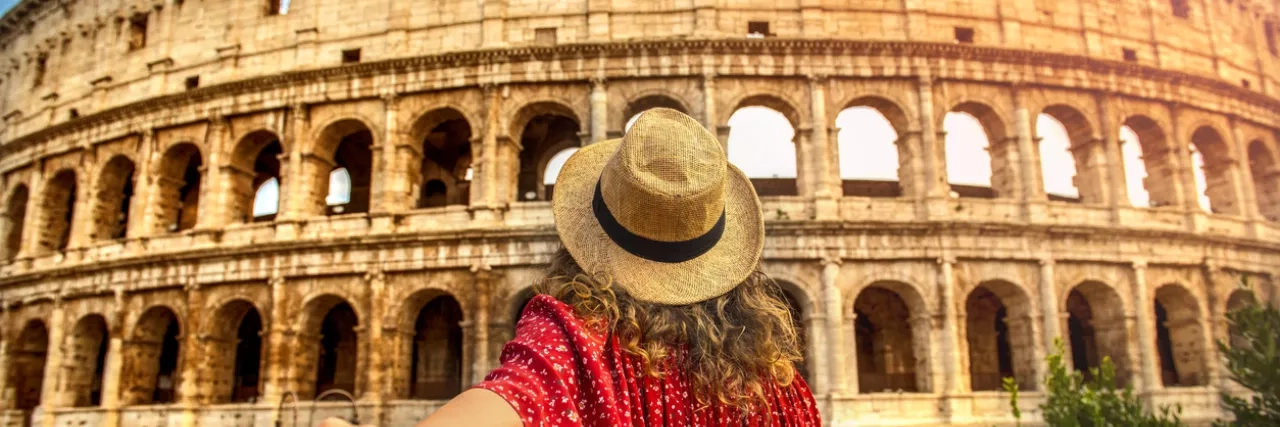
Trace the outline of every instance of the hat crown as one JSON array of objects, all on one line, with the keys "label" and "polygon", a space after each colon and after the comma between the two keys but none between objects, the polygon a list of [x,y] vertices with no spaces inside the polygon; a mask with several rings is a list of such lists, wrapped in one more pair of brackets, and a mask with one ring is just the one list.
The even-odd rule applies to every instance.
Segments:
[{"label": "hat crown", "polygon": [[697,238],[712,229],[724,214],[725,207],[724,192],[727,173],[727,159],[719,141],[695,120],[675,110],[658,108],[644,111],[623,138],[618,150],[605,167],[601,177],[600,191],[606,205],[619,224],[632,233],[655,241],[678,242]]}]

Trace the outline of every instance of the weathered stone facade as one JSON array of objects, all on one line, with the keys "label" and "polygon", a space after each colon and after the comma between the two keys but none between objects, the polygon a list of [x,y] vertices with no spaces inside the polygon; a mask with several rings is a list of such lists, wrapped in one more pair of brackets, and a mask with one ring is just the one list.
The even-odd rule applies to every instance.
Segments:
[{"label": "weathered stone facade", "polygon": [[[353,391],[362,421],[407,426],[491,370],[539,271],[557,247],[549,204],[554,187],[542,181],[548,160],[560,150],[622,134],[626,120],[647,108],[665,106],[686,111],[728,140],[728,118],[742,106],[766,106],[784,114],[795,130],[797,179],[761,182],[768,232],[763,269],[781,282],[793,300],[805,338],[805,371],[831,425],[989,424],[1008,420],[1006,396],[994,390],[1003,376],[1020,379],[1025,411],[1037,403],[1044,356],[1061,337],[1078,366],[1113,358],[1123,379],[1152,403],[1181,403],[1189,420],[1218,417],[1217,391],[1230,385],[1211,343],[1229,336],[1222,313],[1239,301],[1242,276],[1266,299],[1277,302],[1280,221],[1280,60],[1276,55],[1277,1],[1245,0],[1063,2],[1018,0],[928,2],[536,0],[407,2],[152,0],[125,2],[25,0],[0,21],[0,244],[0,425],[270,425],[277,418],[303,426],[315,416],[347,414],[346,404],[312,402],[321,391]],[[840,178],[834,114],[855,105],[879,110],[898,133],[898,187],[882,193]],[[941,120],[949,111],[973,114],[989,137],[993,171],[990,189],[949,188]],[[1052,200],[1043,192],[1033,117],[1043,112],[1060,120],[1069,132],[1080,200]],[[1129,206],[1118,134],[1125,125],[1139,135],[1153,208]],[[1192,149],[1200,153],[1213,214],[1198,207]],[[270,184],[280,189],[279,207],[255,214],[255,194]],[[351,189],[340,200],[328,200],[336,169]],[[286,395],[302,402],[276,411]]]}]

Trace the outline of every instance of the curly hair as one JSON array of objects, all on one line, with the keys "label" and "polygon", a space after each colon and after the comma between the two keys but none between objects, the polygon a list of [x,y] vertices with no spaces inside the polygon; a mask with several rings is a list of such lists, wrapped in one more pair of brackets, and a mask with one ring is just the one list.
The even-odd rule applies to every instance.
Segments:
[{"label": "curly hair", "polygon": [[663,305],[636,300],[605,276],[584,272],[567,250],[561,249],[554,258],[547,275],[535,288],[535,292],[547,294],[571,306],[589,327],[617,337],[622,350],[640,360],[645,376],[662,377],[667,366],[687,373],[698,403],[704,405],[717,403],[738,408],[745,414],[755,407],[768,407],[764,389],[767,380],[782,386],[788,386],[795,377],[795,363],[801,360],[797,335],[789,308],[778,285],[758,269],[727,294],[705,301],[681,306]]}]

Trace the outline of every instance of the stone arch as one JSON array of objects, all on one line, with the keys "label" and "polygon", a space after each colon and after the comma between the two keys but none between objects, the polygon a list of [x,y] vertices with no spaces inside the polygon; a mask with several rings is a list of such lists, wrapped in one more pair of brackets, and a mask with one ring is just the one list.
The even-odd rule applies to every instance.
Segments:
[{"label": "stone arch", "polygon": [[[267,221],[274,219],[275,213],[257,213],[254,208],[258,202],[257,197],[259,188],[273,178],[278,186],[282,185],[281,160],[285,152],[285,146],[277,134],[269,130],[260,129],[249,133],[242,137],[233,150],[227,178],[230,193],[228,209],[231,221],[235,223]],[[280,203],[279,192],[276,192],[276,209],[272,211],[277,213]]]},{"label": "stone arch", "polygon": [[813,307],[809,296],[802,287],[790,281],[775,279],[790,312],[792,323],[797,335],[797,342],[802,352],[802,360],[797,363],[795,367],[802,377],[807,380],[811,379],[809,369],[811,362],[812,348],[810,347],[811,341],[807,333],[810,329],[806,322],[812,317]]},{"label": "stone arch", "polygon": [[29,188],[24,184],[20,184],[10,191],[6,200],[4,216],[4,234],[3,246],[0,250],[0,260],[11,260],[17,257],[21,251],[23,235],[25,230],[27,206],[30,196]]},{"label": "stone arch", "polygon": [[[1209,205],[1205,209],[1213,213],[1240,214],[1241,208],[1236,196],[1235,185],[1232,175],[1232,169],[1235,165],[1230,146],[1219,131],[1211,125],[1201,125],[1192,134],[1190,147],[1201,154],[1203,161],[1202,169],[1204,186],[1203,194],[1209,199]],[[1195,165],[1194,159],[1189,159],[1189,164]],[[1193,169],[1192,173],[1201,173]]]},{"label": "stone arch", "polygon": [[403,380],[410,399],[443,400],[452,398],[462,391],[465,368],[463,362],[464,344],[461,323],[464,319],[462,304],[451,294],[437,289],[426,289],[414,293],[405,305],[407,309],[401,317],[408,321],[408,336],[412,339],[403,341],[404,353],[410,357]]},{"label": "stone arch", "polygon": [[[1178,191],[1180,179],[1179,173],[1172,163],[1171,153],[1173,153],[1172,146],[1160,123],[1149,117],[1142,115],[1131,115],[1123,121],[1124,126],[1130,128],[1138,138],[1137,144],[1141,153],[1141,164],[1146,173],[1146,177],[1142,179],[1142,184],[1148,195],[1150,207],[1177,206],[1181,204],[1182,198]],[[1131,165],[1126,162],[1125,167],[1130,169]]]},{"label": "stone arch", "polygon": [[[1224,314],[1239,310],[1257,303],[1254,292],[1248,289],[1238,288],[1231,292],[1228,299],[1226,300]],[[1232,322],[1226,322],[1227,340],[1228,344],[1234,348],[1243,348],[1247,346],[1247,342],[1240,332],[1237,325]]]},{"label": "stone arch", "polygon": [[[1038,124],[1037,129],[1041,173],[1039,180],[1051,200],[1066,201],[1076,201],[1087,204],[1102,204],[1107,184],[1105,174],[1105,148],[1101,145],[1094,126],[1087,116],[1075,107],[1063,104],[1053,104],[1044,108],[1041,114],[1055,120],[1064,129],[1066,139],[1065,143],[1066,152],[1058,153],[1057,148],[1062,148],[1046,138],[1055,137],[1042,134]],[[1070,194],[1054,194],[1049,192],[1047,175],[1056,171],[1065,175],[1057,178],[1069,180],[1077,191],[1073,199]],[[1062,166],[1070,164],[1070,169]]]},{"label": "stone arch", "polygon": [[538,293],[531,285],[511,294],[511,298],[509,301],[508,314],[510,312],[509,319],[513,327],[518,323],[526,306]]},{"label": "stone arch", "polygon": [[8,396],[12,396],[12,409],[23,411],[31,411],[40,406],[43,387],[44,374],[49,348],[49,332],[43,320],[29,319],[8,348],[8,370],[5,374],[7,379],[7,390],[2,391]]},{"label": "stone arch", "polygon": [[102,387],[105,370],[105,360],[109,338],[108,322],[101,314],[89,314],[77,320],[65,342],[64,363],[62,367],[63,396],[66,400],[67,406],[76,407],[99,406],[102,402]]},{"label": "stone arch", "polygon": [[519,142],[521,148],[516,172],[515,201],[548,201],[546,187],[542,179],[544,175],[547,161],[558,152],[567,148],[581,146],[581,122],[570,107],[554,101],[543,101],[527,104],[518,110],[512,122],[516,127],[512,128],[512,134]]},{"label": "stone arch", "polygon": [[63,169],[56,172],[46,183],[43,189],[43,194],[40,207],[41,220],[38,226],[39,234],[37,245],[40,254],[45,254],[56,251],[64,251],[69,247],[76,227],[75,212],[78,198],[79,182],[76,172],[70,169]]},{"label": "stone arch", "polygon": [[628,101],[621,117],[623,121],[622,130],[625,132],[639,115],[640,113],[653,108],[667,108],[676,110],[686,114],[690,111],[686,104],[675,96],[664,91],[649,91]]},{"label": "stone arch", "polygon": [[[904,136],[909,134],[910,121],[904,108],[893,100],[881,96],[869,95],[850,100],[835,117],[836,140],[834,156],[829,159],[829,168],[839,171],[844,196],[898,197],[914,185],[915,171],[910,162],[914,157],[911,144],[901,143]],[[888,129],[867,129],[866,125],[858,129],[843,129],[838,125],[848,115],[860,115],[863,120],[874,121],[877,117],[887,123]],[[872,177],[855,177],[853,171],[875,168],[880,164],[895,168],[894,172],[879,171]],[[865,156],[865,152],[876,153],[872,157]],[[868,132],[875,134],[870,138],[866,137]],[[859,146],[863,150],[853,150]]]},{"label": "stone arch", "polygon": [[1261,139],[1250,141],[1247,151],[1249,171],[1253,181],[1256,201],[1260,215],[1272,221],[1280,221],[1280,171],[1277,167],[1276,160],[1273,150]]},{"label": "stone arch", "polygon": [[[313,182],[322,187],[315,194],[324,196],[315,201],[315,209],[329,215],[360,213],[367,213],[370,206],[373,160],[373,148],[376,139],[372,132],[373,128],[359,118],[343,118],[334,120],[322,127],[318,133],[314,148],[314,158],[311,166]],[[345,182],[346,188],[336,188],[334,176],[344,175],[349,179]]]},{"label": "stone arch", "polygon": [[135,189],[136,166],[132,159],[124,155],[115,155],[104,165],[98,175],[97,190],[94,200],[94,210],[91,223],[95,229],[90,233],[93,240],[113,240],[126,238],[131,204]]},{"label": "stone arch", "polygon": [[202,386],[213,388],[202,392],[211,404],[253,401],[261,395],[263,380],[263,364],[266,347],[261,337],[267,330],[261,310],[252,301],[236,298],[217,304],[204,333],[210,336],[205,345],[208,377],[203,379]]},{"label": "stone arch", "polygon": [[155,205],[157,214],[156,233],[163,233],[187,230],[197,225],[199,202],[203,185],[203,175],[204,169],[203,156],[199,147],[192,143],[178,143],[169,147],[162,156],[156,176],[154,188],[156,192]]},{"label": "stone arch", "polygon": [[1160,287],[1155,291],[1154,306],[1157,332],[1155,343],[1161,371],[1161,379],[1165,387],[1201,386],[1209,384],[1209,374],[1205,357],[1205,343],[1203,315],[1199,303],[1193,293],[1182,285],[1170,283]]},{"label": "stone arch", "polygon": [[[966,100],[958,103],[948,111],[941,126],[946,136],[947,168],[948,181],[954,195],[962,197],[997,198],[1017,197],[1017,178],[1013,172],[1016,167],[1017,144],[1009,138],[1007,132],[1006,120],[990,105],[977,101]],[[947,129],[947,118],[966,117],[971,117],[980,127],[987,141],[985,158],[975,150],[969,150],[973,157],[960,155],[971,142],[962,140],[977,135],[963,136]],[[984,187],[981,183],[970,183],[960,182],[956,179],[959,165],[989,161],[990,165],[989,185]]]},{"label": "stone arch", "polygon": [[857,363],[859,393],[872,393],[898,390],[908,392],[929,392],[929,343],[932,326],[921,294],[911,285],[895,281],[877,281],[862,288],[855,294],[853,306],[855,329],[854,341]]},{"label": "stone arch", "polygon": [[421,161],[414,164],[418,167],[414,182],[418,184],[419,191],[416,207],[421,208],[469,204],[473,169],[472,138],[477,134],[472,123],[461,110],[450,107],[442,107],[423,113],[412,125],[410,132],[413,142],[421,144]]},{"label": "stone arch", "polygon": [[359,322],[361,315],[348,300],[338,295],[325,293],[309,298],[302,308],[297,353],[302,360],[297,367],[297,388],[300,399],[313,399],[319,394],[332,389],[342,389],[358,396],[361,391],[360,382],[360,367],[362,358],[357,331],[361,326]]},{"label": "stone arch", "polygon": [[1131,378],[1128,348],[1127,328],[1122,298],[1114,288],[1103,282],[1094,280],[1086,280],[1070,288],[1062,303],[1061,310],[1067,314],[1066,335],[1065,343],[1073,367],[1088,377],[1092,376],[1091,369],[1099,367],[1104,357],[1112,360],[1116,369],[1117,380],[1123,384],[1127,384]]},{"label": "stone arch", "polygon": [[144,310],[134,324],[122,349],[121,392],[121,402],[125,405],[164,403],[175,403],[180,379],[181,324],[173,309],[165,306],[157,305]]},{"label": "stone arch", "polygon": [[[803,137],[799,132],[801,120],[795,104],[777,95],[755,94],[738,98],[724,121],[729,130],[725,146],[729,162],[740,168],[750,179],[758,194],[762,196],[792,196],[806,193],[806,188],[800,188],[807,184],[799,178],[805,174],[799,154],[799,142]],[[769,123],[779,116],[791,126],[788,130],[781,130],[781,123]],[[776,164],[787,165],[780,168],[767,168],[760,165]],[[740,119],[744,114],[756,114],[760,118]]]},{"label": "stone arch", "polygon": [[1035,371],[1038,361],[1035,354],[1034,323],[1032,316],[1034,308],[1027,292],[1019,286],[1004,280],[988,280],[971,289],[964,301],[965,334],[968,351],[968,362],[971,391],[1001,391],[1002,379],[1006,377],[1014,377],[1021,389],[1034,390],[1036,382]]}]

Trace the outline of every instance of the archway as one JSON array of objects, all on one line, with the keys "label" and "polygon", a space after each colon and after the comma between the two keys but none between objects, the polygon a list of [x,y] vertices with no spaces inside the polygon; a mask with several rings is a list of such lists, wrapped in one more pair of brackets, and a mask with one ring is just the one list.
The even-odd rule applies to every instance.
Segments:
[{"label": "archway", "polygon": [[159,232],[173,232],[191,229],[196,225],[202,184],[202,156],[198,147],[190,143],[181,143],[169,148],[162,157],[158,177],[156,181],[158,222]]},{"label": "archway", "polygon": [[136,168],[134,162],[126,156],[118,155],[111,158],[102,169],[99,176],[95,207],[93,215],[93,227],[92,238],[96,240],[114,240],[126,237],[132,198],[134,193],[135,173]]},{"label": "archway", "polygon": [[1192,134],[1190,148],[1198,195],[1203,195],[1200,206],[1211,213],[1240,214],[1239,202],[1236,198],[1231,172],[1234,162],[1227,144],[1218,131],[1209,126],[1201,126]]},{"label": "archway", "polygon": [[1154,305],[1157,334],[1156,344],[1159,357],[1162,383],[1167,387],[1199,386],[1208,384],[1208,372],[1206,367],[1202,318],[1197,300],[1186,288],[1175,284],[1163,285],[1156,291]]},{"label": "archway", "polygon": [[809,347],[809,339],[805,322],[808,318],[808,314],[806,308],[795,294],[798,287],[793,284],[784,282],[778,282],[782,289],[782,294],[788,307],[793,326],[796,332],[797,344],[801,350],[802,360],[798,361],[795,367],[800,376],[804,378],[807,382],[811,379],[808,367],[810,362]]},{"label": "archway", "polygon": [[453,297],[448,295],[440,295],[427,302],[418,312],[414,327],[414,338],[412,344],[409,382],[410,398],[416,399],[443,400],[452,398],[462,391],[463,372],[462,357],[462,332],[460,324],[463,319],[461,307]]},{"label": "archway", "polygon": [[5,206],[5,231],[3,251],[0,255],[0,259],[9,260],[16,258],[21,250],[21,245],[24,231],[27,206],[29,198],[29,191],[26,185],[19,185],[10,193]]},{"label": "archway", "polygon": [[77,200],[78,183],[76,173],[68,168],[58,172],[45,184],[43,200],[41,204],[42,220],[39,226],[40,236],[38,244],[41,254],[56,251],[63,251],[68,248],[76,221],[74,217]]},{"label": "archway", "polygon": [[903,174],[911,174],[910,155],[900,155],[899,140],[899,131],[903,130],[906,122],[905,113],[889,100],[868,97],[855,100],[835,117],[835,125],[839,130],[837,135],[838,167],[844,195],[866,197],[900,197],[911,178],[903,179]]},{"label": "archway", "polygon": [[305,333],[311,335],[302,339],[302,351],[310,360],[303,366],[314,367],[305,377],[299,378],[300,398],[311,399],[328,390],[339,389],[358,395],[357,387],[359,358],[359,346],[356,328],[359,324],[357,315],[353,308],[347,301],[333,295],[325,295],[312,300],[304,309],[304,321]]},{"label": "archway", "polygon": [[1100,282],[1088,281],[1079,284],[1069,292],[1065,305],[1068,316],[1067,323],[1067,342],[1073,367],[1087,378],[1092,378],[1091,369],[1100,367],[1103,358],[1109,358],[1115,366],[1117,382],[1127,384],[1131,377],[1127,346],[1128,342],[1122,302],[1118,293],[1111,287]]},{"label": "archway", "polygon": [[[1165,133],[1156,121],[1146,116],[1137,115],[1126,118],[1123,126],[1131,131],[1132,136],[1120,135],[1128,146],[1124,154],[1124,165],[1126,169],[1126,180],[1130,189],[1131,199],[1135,206],[1150,207],[1178,206],[1182,199],[1177,190],[1181,178],[1178,170],[1174,168],[1169,157],[1172,150]],[[1133,190],[1138,184],[1144,189],[1143,195],[1147,196],[1145,205],[1141,197],[1136,197]]]},{"label": "archway", "polygon": [[543,178],[543,183],[546,200],[552,200],[554,196],[554,185],[558,177],[560,171],[565,163],[572,155],[578,151],[578,147],[569,147],[558,152],[549,158],[547,163],[544,167]]},{"label": "archway", "polygon": [[66,363],[62,366],[66,397],[72,407],[84,407],[97,406],[102,403],[102,396],[105,367],[105,359],[108,348],[109,335],[106,321],[101,315],[93,314],[81,318],[74,326],[71,333],[66,339]]},{"label": "archway", "polygon": [[998,391],[1002,389],[1002,379],[1008,377],[1016,378],[1020,390],[1034,390],[1036,382],[1034,369],[1037,363],[1032,349],[1035,345],[1029,308],[1030,300],[1022,289],[1011,283],[1000,281],[987,281],[970,291],[965,303],[966,331],[969,359],[970,386],[972,391]]},{"label": "archway", "polygon": [[997,198],[1015,197],[1016,179],[1012,171],[1015,166],[1010,157],[1016,154],[1016,149],[1005,136],[1004,122],[990,106],[974,102],[966,102],[958,105],[944,116],[943,129],[945,133],[946,169],[952,195],[956,197]]},{"label": "archway", "polygon": [[641,113],[650,109],[657,108],[666,108],[673,109],[688,114],[686,107],[680,101],[665,95],[654,94],[638,98],[629,103],[623,113],[623,117],[627,119],[623,127],[624,132],[630,129],[632,125]]},{"label": "archway", "polygon": [[163,403],[173,403],[176,399],[177,385],[179,381],[180,324],[173,311],[164,306],[155,306],[144,311],[137,321],[132,333],[123,349],[123,363],[121,375],[121,400],[124,405]]},{"label": "archway", "polygon": [[1260,214],[1271,221],[1280,221],[1280,180],[1280,174],[1273,155],[1262,140],[1255,140],[1248,145],[1248,158],[1250,174],[1253,180],[1256,200]]},{"label": "archway", "polygon": [[264,347],[261,334],[265,331],[263,320],[257,308],[251,303],[245,300],[234,300],[224,304],[214,312],[211,320],[208,340],[205,349],[208,353],[208,377],[202,380],[212,382],[213,392],[208,398],[210,403],[245,402],[253,402],[261,395],[262,385],[262,365]]},{"label": "archway", "polygon": [[471,182],[473,177],[472,134],[471,125],[460,112],[450,108],[444,108],[427,113],[414,124],[412,135],[422,142],[422,160],[420,166],[420,183],[417,208],[439,207],[450,205],[468,205],[470,200]]},{"label": "archway", "polygon": [[930,327],[924,313],[923,300],[910,286],[895,282],[878,282],[859,292],[854,302],[855,320],[855,347],[857,362],[859,393],[867,393],[901,391],[908,392],[928,392],[927,351],[923,346],[927,344]]},{"label": "archway", "polygon": [[44,323],[39,320],[30,320],[23,328],[9,350],[9,363],[7,375],[8,390],[3,391],[13,397],[13,408],[25,412],[23,417],[29,417],[31,411],[40,406],[43,386],[44,372],[49,346],[49,333]]},{"label": "archway", "polygon": [[1122,126],[1119,138],[1121,158],[1125,184],[1130,204],[1135,207],[1151,207],[1150,195],[1145,187],[1145,182],[1148,177],[1143,159],[1142,147],[1136,132],[1130,126]]},{"label": "archway", "polygon": [[270,131],[260,130],[251,133],[242,138],[233,151],[229,175],[231,195],[229,209],[232,220],[236,222],[260,222],[273,220],[278,212],[280,199],[279,190],[282,178],[280,157],[284,150],[277,135]]},{"label": "archway", "polygon": [[1084,114],[1072,107],[1060,104],[1047,107],[1037,118],[1036,131],[1038,139],[1042,187],[1050,200],[1096,204],[1101,203],[1105,188],[1109,183],[1105,182],[1101,164],[1105,164],[1103,147],[1094,135],[1092,126]]},{"label": "archway", "polygon": [[517,181],[517,201],[545,201],[549,199],[544,181],[545,170],[552,156],[567,148],[581,146],[579,134],[581,127],[569,108],[553,103],[538,103],[523,108],[518,116],[523,117],[530,117],[519,132],[522,150],[519,156],[519,167]]},{"label": "archway", "polygon": [[[1252,291],[1245,289],[1237,289],[1231,293],[1226,304],[1226,313],[1232,312],[1254,305],[1257,301]],[[1227,322],[1228,344],[1233,348],[1245,348],[1249,344],[1241,334],[1237,325],[1232,322]]]},{"label": "archway", "polygon": [[798,181],[798,161],[794,127],[785,114],[775,109],[755,104],[745,104],[734,112],[727,122],[730,128],[727,146],[728,161],[742,170],[750,179],[759,196],[787,196],[799,194]]},{"label": "archway", "polygon": [[318,169],[317,182],[327,183],[322,194],[326,194],[324,201],[326,215],[365,213],[369,211],[372,173],[372,154],[373,136],[368,127],[358,120],[346,119],[331,124],[322,131],[317,146],[317,154],[333,161],[327,170],[322,168]]}]

